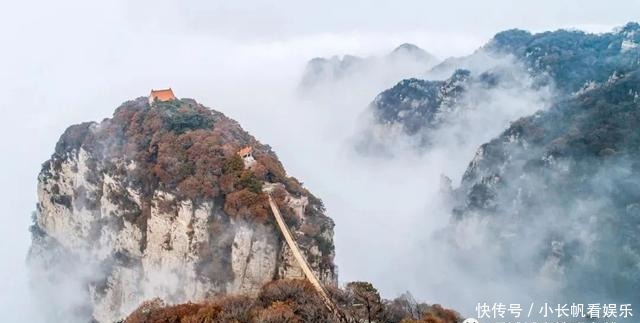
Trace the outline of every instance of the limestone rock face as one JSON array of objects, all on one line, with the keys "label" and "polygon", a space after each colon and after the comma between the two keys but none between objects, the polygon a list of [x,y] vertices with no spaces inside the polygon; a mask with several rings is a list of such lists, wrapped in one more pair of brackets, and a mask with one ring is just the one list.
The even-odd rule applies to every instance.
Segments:
[{"label": "limestone rock face", "polygon": [[[287,178],[269,147],[262,145],[231,120],[190,100],[183,100],[162,106],[151,106],[142,98],[126,103],[116,111],[113,119],[70,127],[61,138],[55,153],[44,165],[38,179],[38,209],[34,218],[32,247],[28,258],[34,289],[51,310],[51,320],[114,322],[121,319],[145,300],[158,297],[168,302],[196,301],[221,293],[255,295],[264,284],[276,279],[303,276],[266,210],[260,203],[264,197],[247,186],[278,183],[277,199],[313,269],[324,282],[337,282],[333,260],[333,222],[323,214],[322,204],[292,178]],[[133,141],[132,125],[122,121],[123,115],[133,122],[143,122],[158,115],[176,118],[195,111],[197,116],[213,117],[211,123],[200,129],[190,128],[180,133],[167,129],[164,123],[151,131],[143,130],[141,134],[150,138],[149,144],[135,147],[133,151],[156,150],[153,159],[133,157],[126,149]],[[167,136],[181,145],[195,132],[212,135],[197,138],[211,144],[200,149],[211,149],[211,154],[218,154],[221,165],[215,165],[215,159],[208,159],[202,174],[198,165],[203,159],[197,156],[162,165],[162,159],[182,155],[181,149],[166,151],[159,136]],[[236,148],[252,144],[256,150],[256,163],[251,170],[242,168],[231,171]],[[169,172],[175,165],[186,168],[177,171],[195,174],[181,178],[166,177],[160,167]],[[201,177],[210,179],[191,193],[186,189]],[[190,147],[205,144],[193,140]],[[104,135],[115,130],[116,136]]]}]

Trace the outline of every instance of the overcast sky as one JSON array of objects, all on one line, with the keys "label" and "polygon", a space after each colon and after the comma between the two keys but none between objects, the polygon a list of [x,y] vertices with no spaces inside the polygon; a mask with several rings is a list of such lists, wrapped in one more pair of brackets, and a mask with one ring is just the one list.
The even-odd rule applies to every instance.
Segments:
[{"label": "overcast sky", "polygon": [[[268,1],[137,1],[115,0],[100,1],[72,0],[44,1],[24,0],[5,2],[0,13],[0,86],[2,121],[0,147],[0,202],[3,208],[0,218],[0,305],[3,313],[10,313],[26,302],[24,259],[29,243],[30,214],[35,208],[36,179],[41,163],[49,157],[60,134],[70,124],[108,117],[120,102],[146,94],[150,88],[173,86],[179,96],[195,98],[236,118],[249,130],[260,128],[248,112],[235,105],[238,99],[250,104],[251,96],[246,93],[246,85],[280,83],[284,86],[294,86],[306,61],[315,56],[350,53],[364,55],[381,54],[404,42],[412,42],[439,57],[468,54],[483,44],[495,33],[505,29],[518,28],[538,31],[572,27],[600,33],[638,19],[640,0],[578,1],[547,0],[525,1],[499,0],[471,1],[358,1],[330,0],[309,2],[290,0]],[[275,148],[283,156],[291,156],[285,144]]]}]

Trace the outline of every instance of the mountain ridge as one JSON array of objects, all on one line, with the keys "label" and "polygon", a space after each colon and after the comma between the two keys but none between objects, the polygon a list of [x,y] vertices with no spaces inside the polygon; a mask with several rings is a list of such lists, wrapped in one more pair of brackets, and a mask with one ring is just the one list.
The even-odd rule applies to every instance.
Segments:
[{"label": "mountain ridge", "polygon": [[363,57],[352,55],[333,56],[329,58],[319,57],[313,58],[306,65],[298,88],[303,92],[312,92],[329,84],[337,82],[357,83],[366,81],[361,79],[364,75],[376,78],[395,79],[419,74],[426,71],[438,62],[437,58],[419,47],[408,42],[400,45],[387,54],[380,56]]},{"label": "mountain ridge", "polygon": [[[591,87],[604,84],[617,73],[624,73],[632,71],[640,67],[640,25],[636,23],[629,23],[615,31],[601,34],[592,34],[579,31],[560,30],[551,32],[531,33],[517,28],[498,33],[486,44],[469,56],[448,59],[433,67],[422,79],[440,82],[449,78],[461,69],[468,70],[473,75],[478,75],[480,80],[491,83],[496,81],[495,75],[520,73],[528,75],[533,81],[522,90],[535,90],[547,87],[553,89],[552,100],[561,100],[565,97],[569,97]],[[410,92],[409,86],[414,83],[405,80],[382,92],[377,96],[367,110],[372,116],[372,126],[377,128],[398,124],[403,133],[409,138],[423,131],[428,138],[433,125],[419,118],[404,118],[393,112],[402,110],[414,115],[418,110],[407,109],[402,103],[379,106],[379,102],[392,101],[397,93]],[[463,101],[467,93],[463,91],[452,96],[451,100]],[[426,100],[428,96],[422,98],[418,95],[410,100]],[[389,127],[388,133],[395,133],[396,129]],[[423,138],[419,138],[419,143],[429,143]]]}]

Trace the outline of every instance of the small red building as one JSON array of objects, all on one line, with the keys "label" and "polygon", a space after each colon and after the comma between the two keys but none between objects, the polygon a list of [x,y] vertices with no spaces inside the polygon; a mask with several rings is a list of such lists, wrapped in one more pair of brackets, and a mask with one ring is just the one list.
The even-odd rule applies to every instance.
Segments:
[{"label": "small red building", "polygon": [[152,105],[152,104],[157,101],[168,101],[175,100],[177,99],[173,92],[171,88],[167,88],[169,89],[155,90],[152,89],[150,94],[149,97],[149,104]]},{"label": "small red building", "polygon": [[252,155],[253,149],[251,146],[246,146],[238,151],[237,154],[242,158],[254,157]]},{"label": "small red building", "polygon": [[256,161],[253,155],[253,149],[250,145],[239,150],[237,153],[243,160],[244,166],[248,169],[252,167],[256,162]]}]

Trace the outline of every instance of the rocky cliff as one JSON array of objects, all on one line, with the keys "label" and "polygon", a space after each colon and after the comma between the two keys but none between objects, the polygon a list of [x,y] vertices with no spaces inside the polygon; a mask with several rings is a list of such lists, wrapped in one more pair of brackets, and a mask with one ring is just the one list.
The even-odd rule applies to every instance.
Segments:
[{"label": "rocky cliff", "polygon": [[[219,294],[238,294],[255,295],[263,285],[275,279],[301,277],[301,272],[273,222],[262,185],[275,186],[274,196],[312,268],[322,281],[331,284],[337,281],[333,257],[333,221],[324,214],[322,202],[301,186],[295,178],[289,177],[269,146],[262,144],[242,129],[237,122],[190,99],[154,103],[151,107],[145,97],[124,103],[115,111],[113,118],[70,126],[61,137],[50,160],[45,162],[38,177],[38,204],[32,229],[33,239],[29,260],[34,288],[52,310],[52,321],[70,321],[69,317],[77,317],[79,321],[112,322],[122,318],[144,300],[158,296],[169,303],[199,300]],[[237,152],[244,147],[252,147],[251,154],[240,156]]]},{"label": "rocky cliff", "polygon": [[413,135],[424,128],[432,129],[441,125],[450,109],[455,105],[471,83],[469,70],[457,70],[451,77],[443,81],[430,81],[415,79],[409,79],[401,81],[391,89],[386,90],[377,96],[370,106],[378,123],[392,126],[396,125],[409,135]]}]

